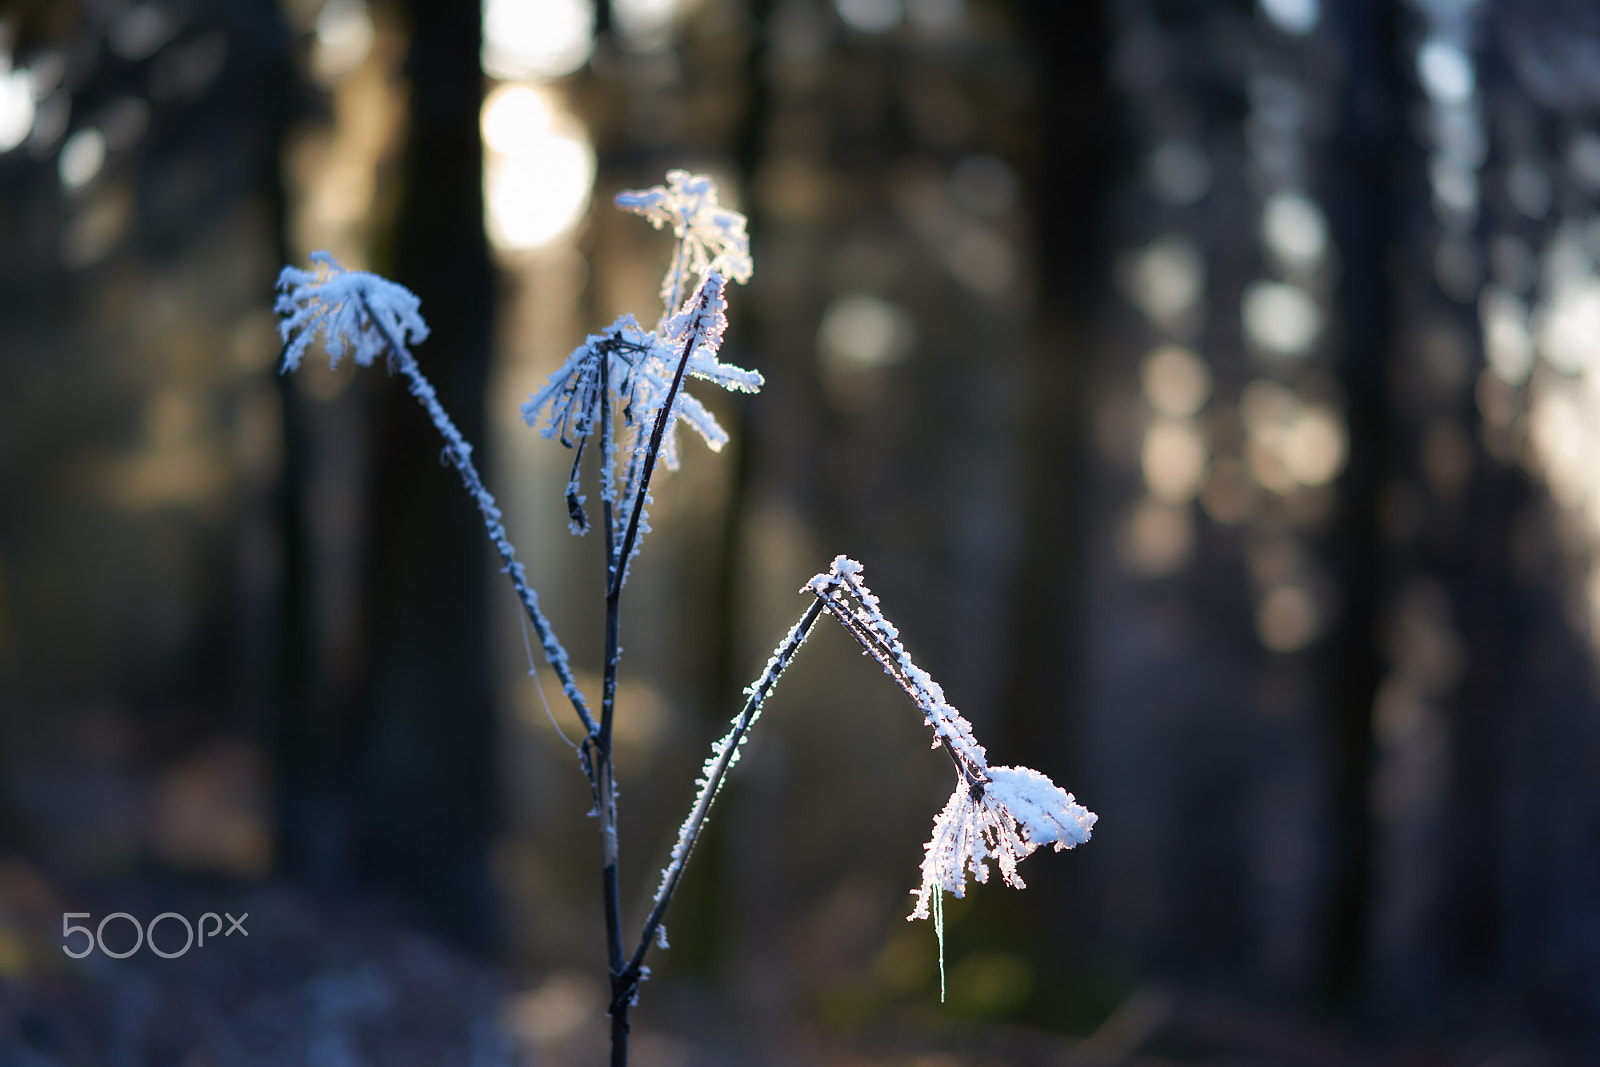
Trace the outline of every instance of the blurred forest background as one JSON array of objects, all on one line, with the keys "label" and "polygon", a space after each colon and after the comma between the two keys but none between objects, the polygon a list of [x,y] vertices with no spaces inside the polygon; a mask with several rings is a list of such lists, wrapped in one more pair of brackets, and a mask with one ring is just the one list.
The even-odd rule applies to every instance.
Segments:
[{"label": "blurred forest background", "polygon": [[[0,1064],[595,1064],[605,1047],[598,855],[587,790],[529,672],[518,610],[424,413],[382,372],[275,374],[274,275],[319,248],[413,288],[435,333],[416,354],[479,453],[549,612],[592,686],[601,654],[600,543],[568,536],[561,492],[570,456],[520,424],[518,406],[580,339],[626,310],[650,322],[671,241],[607,205],[679,165],[712,174],[751,225],[755,280],[732,293],[727,359],[767,375],[759,396],[708,398],[734,438],[720,458],[688,440],[683,470],[658,483],[655,525],[626,597],[619,721],[624,911],[637,923],[710,742],[805,599],[794,591],[840,551],[857,558],[911,647],[1001,762],[1037,765],[1102,817],[1086,848],[1029,860],[1026,893],[989,884],[948,907],[949,1004],[940,1005],[933,930],[904,922],[930,821],[951,786],[915,710],[835,626],[820,628],[777,693],[691,867],[635,1018],[637,1064],[1443,1064],[1492,1067],[1600,1062],[1600,11],[1576,0],[440,0],[15,0],[0,6]],[[175,958],[64,958],[61,914],[249,912],[248,932]]]}]

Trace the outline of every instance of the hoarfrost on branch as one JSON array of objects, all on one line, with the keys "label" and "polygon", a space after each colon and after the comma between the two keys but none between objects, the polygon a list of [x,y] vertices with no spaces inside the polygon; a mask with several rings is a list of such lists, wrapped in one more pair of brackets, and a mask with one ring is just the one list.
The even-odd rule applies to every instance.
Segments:
[{"label": "hoarfrost on branch", "polygon": [[1057,852],[1086,842],[1098,817],[1039,771],[1024,767],[989,766],[969,722],[946,701],[941,686],[914,663],[900,641],[897,628],[883,615],[878,599],[864,583],[860,563],[840,555],[826,573],[816,575],[804,589],[813,593],[917,704],[934,733],[934,747],[944,747],[958,770],[956,787],[943,810],[936,816],[922,865],[922,881],[910,919],[929,918],[933,892],[940,890],[963,897],[969,872],[979,883],[988,881],[990,859],[996,862],[1005,883],[1017,889],[1026,886],[1016,871],[1018,863],[1041,845],[1052,844]]},{"label": "hoarfrost on branch", "polygon": [[668,316],[678,309],[690,276],[714,271],[742,284],[750,280],[753,270],[744,215],[719,205],[716,183],[709,177],[677,169],[667,172],[667,185],[621,192],[614,200],[621,209],[641,215],[657,229],[670,224],[679,243],[662,284],[661,297]]}]

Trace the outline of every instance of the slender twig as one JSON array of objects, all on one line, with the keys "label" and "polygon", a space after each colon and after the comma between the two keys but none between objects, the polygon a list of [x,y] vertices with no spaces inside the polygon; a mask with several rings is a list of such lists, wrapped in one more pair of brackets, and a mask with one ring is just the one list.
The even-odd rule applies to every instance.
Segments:
[{"label": "slender twig", "polygon": [[[671,385],[659,411],[639,466],[637,486],[628,485],[631,498],[626,530],[619,542],[616,538],[611,503],[606,499],[607,573],[605,654],[601,714],[595,746],[597,754],[596,773],[602,836],[602,884],[612,996],[610,1007],[613,1067],[626,1067],[629,1029],[629,1015],[638,982],[638,970],[623,965],[617,854],[616,800],[612,748],[616,677],[619,663],[620,597],[648,495],[650,482],[689,362],[701,338],[709,293],[702,292],[698,328],[689,330]],[[606,357],[601,356],[602,434],[609,443],[613,431]]]},{"label": "slender twig", "polygon": [[655,937],[727,773],[734,763],[747,732],[759,715],[765,700],[821,615],[824,605],[820,598],[811,604],[775,650],[761,676],[746,689],[747,699],[729,732],[714,745],[712,759],[707,762],[701,790],[680,831],[679,838],[657,893],[654,906],[646,920],[636,947],[623,974],[630,997],[642,973],[643,961]]},{"label": "slender twig", "polygon": [[[691,356],[703,337],[699,330],[691,329],[685,340],[683,353],[679,361],[665,400],[657,414],[650,438],[644,454],[638,483],[628,518],[628,525],[616,558],[610,596],[614,597],[619,594],[627,571],[645,504],[653,471],[660,451],[666,428],[674,414],[675,403]],[[697,322],[703,323],[710,295],[707,287],[702,287]]]},{"label": "slender twig", "polygon": [[527,583],[523,564],[515,558],[515,552],[503,524],[503,513],[483,483],[471,459],[471,448],[439,402],[435,391],[387,319],[375,313],[363,296],[363,307],[369,320],[383,333],[397,370],[407,378],[410,392],[424,405],[432,421],[446,441],[446,451],[481,512],[488,534],[504,565],[502,569],[508,576],[538,636],[548,662],[560,681],[589,738],[593,738],[599,728],[573,675],[567,654],[539,606],[537,593]]},{"label": "slender twig", "polygon": [[[839,587],[831,586],[825,591],[815,591],[818,600],[883,668],[888,675],[915,700],[916,686],[890,648],[885,645],[881,636],[858,617],[846,593]],[[937,740],[975,795],[980,795],[990,780],[989,775],[962,756],[948,738],[940,735]]]}]

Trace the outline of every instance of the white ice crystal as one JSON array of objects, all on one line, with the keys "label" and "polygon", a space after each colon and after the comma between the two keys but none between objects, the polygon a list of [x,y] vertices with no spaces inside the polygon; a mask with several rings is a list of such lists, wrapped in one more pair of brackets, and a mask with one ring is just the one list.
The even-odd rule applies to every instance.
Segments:
[{"label": "white ice crystal", "polygon": [[839,555],[826,573],[817,575],[806,585],[919,706],[934,734],[934,747],[945,747],[957,769],[957,787],[935,821],[922,864],[922,881],[910,919],[930,918],[930,904],[937,906],[936,889],[963,897],[969,872],[979,883],[988,881],[990,859],[996,862],[1007,885],[1024,888],[1016,865],[1041,845],[1052,844],[1057,852],[1086,842],[1098,817],[1040,772],[1024,767],[988,767],[985,749],[975,740],[970,723],[946,701],[941,686],[913,662],[899,640],[897,628],[884,616],[878,600],[864,584],[860,563]]},{"label": "white ice crystal", "polygon": [[421,342],[429,331],[419,312],[420,302],[417,296],[402,286],[369,272],[345,270],[328,252],[313,252],[309,258],[322,269],[304,270],[286,265],[278,277],[275,310],[281,317],[279,332],[285,344],[283,372],[296,371],[306,350],[319,333],[335,369],[347,349],[359,366],[368,366],[389,347],[390,336],[404,344]]},{"label": "white ice crystal", "polygon": [[667,172],[667,185],[621,192],[614,199],[619,208],[644,216],[657,230],[669,224],[679,241],[672,264],[662,282],[661,295],[667,314],[677,311],[692,274],[704,275],[714,271],[742,285],[750,279],[753,269],[744,215],[719,205],[717,186],[712,178],[677,169]]}]

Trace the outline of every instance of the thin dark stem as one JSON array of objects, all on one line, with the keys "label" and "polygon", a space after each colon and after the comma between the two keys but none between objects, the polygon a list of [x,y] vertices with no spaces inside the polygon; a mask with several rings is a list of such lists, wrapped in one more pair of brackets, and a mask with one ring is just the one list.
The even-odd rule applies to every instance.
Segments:
[{"label": "thin dark stem", "polygon": [[[615,788],[613,781],[612,734],[616,676],[620,653],[618,644],[621,592],[637,538],[651,480],[688,363],[701,338],[702,330],[690,330],[666,397],[657,415],[638,475],[638,486],[628,485],[631,501],[626,530],[620,542],[616,541],[610,501],[605,502],[607,549],[606,644],[601,718],[596,742],[604,856],[602,872],[609,966],[611,978],[612,1067],[626,1067],[630,1011],[641,973],[638,964],[623,965],[620,925],[620,895],[618,890]],[[612,431],[605,360],[602,356],[601,372],[603,434],[608,442]],[[700,310],[702,324],[710,294],[702,291]],[[658,914],[651,932],[660,924]],[[642,950],[634,955],[642,960]]]},{"label": "thin dark stem", "polygon": [[642,972],[643,961],[657,933],[727,773],[736,760],[740,746],[759,713],[764,702],[808,635],[823,610],[823,601],[819,598],[813,602],[775,650],[760,678],[748,688],[746,701],[731,730],[717,744],[714,757],[705,770],[705,783],[680,831],[679,838],[657,894],[655,904],[644,925],[638,943],[622,975],[630,998]]},{"label": "thin dark stem", "polygon": [[588,738],[592,739],[599,728],[572,673],[567,654],[539,606],[537,593],[527,584],[523,565],[517,558],[502,521],[503,514],[484,485],[471,459],[471,449],[437,399],[436,392],[388,321],[374,313],[363,297],[363,306],[368,318],[383,334],[392,355],[395,368],[408,380],[410,392],[423,404],[435,426],[446,440],[446,451],[482,514],[489,537],[501,558],[503,567],[539,639],[547,659],[584,726]]},{"label": "thin dark stem", "polygon": [[613,582],[616,545],[614,533],[613,503],[614,489],[614,441],[612,435],[612,420],[609,383],[609,352],[601,351],[599,372],[602,438],[601,483],[603,526],[605,537],[606,586],[608,591]]},{"label": "thin dark stem", "polygon": [[[701,339],[701,333],[692,329],[687,338],[665,401],[658,412],[644,457],[638,485],[634,492],[626,532],[616,556],[610,598],[619,595],[636,539],[653,471],[660,451],[666,428],[674,414],[675,401],[685,374],[688,361]],[[704,315],[709,294],[703,286],[701,293],[700,315]]]},{"label": "thin dark stem", "polygon": [[630,1029],[628,1015],[632,1004],[631,995],[627,998],[614,1001],[610,1008],[611,1020],[611,1040],[612,1044],[611,1067],[627,1067],[628,1051],[628,1044]]},{"label": "thin dark stem", "polygon": [[[620,583],[614,579],[617,568],[613,506],[602,484],[602,505],[605,537],[606,590],[605,647],[600,725],[596,741],[599,810],[602,840],[602,890],[609,970],[612,989],[612,1065],[625,1067],[627,1060],[631,992],[621,983],[622,944],[618,866],[616,797],[612,748],[616,680],[619,661]],[[614,430],[609,385],[609,354],[602,351],[599,376],[604,467]],[[607,473],[602,469],[601,476],[603,484]]]}]

